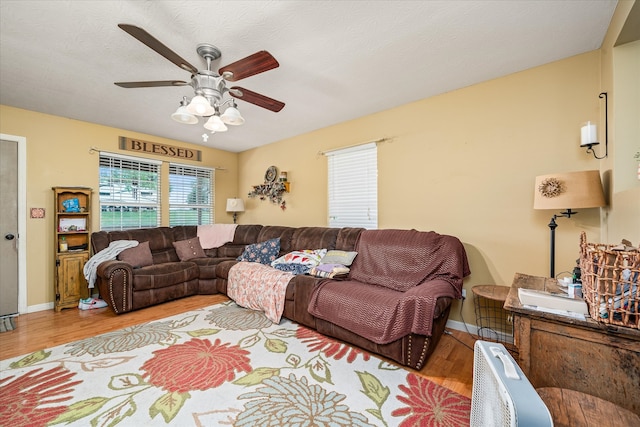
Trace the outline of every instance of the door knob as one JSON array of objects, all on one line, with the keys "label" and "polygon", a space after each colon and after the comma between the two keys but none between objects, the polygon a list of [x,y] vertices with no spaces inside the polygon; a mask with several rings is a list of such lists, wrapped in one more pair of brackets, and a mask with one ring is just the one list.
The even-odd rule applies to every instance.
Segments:
[{"label": "door knob", "polygon": [[13,234],[9,233],[4,236],[6,240],[12,240],[16,237]]}]

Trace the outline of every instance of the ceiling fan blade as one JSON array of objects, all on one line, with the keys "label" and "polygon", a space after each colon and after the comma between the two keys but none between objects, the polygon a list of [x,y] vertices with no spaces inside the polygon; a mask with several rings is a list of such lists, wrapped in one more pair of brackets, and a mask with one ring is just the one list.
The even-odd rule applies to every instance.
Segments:
[{"label": "ceiling fan blade", "polygon": [[223,75],[224,78],[229,81],[236,81],[267,71],[279,67],[278,61],[267,51],[260,51],[219,69],[219,74],[222,75],[225,73],[231,73],[231,75]]},{"label": "ceiling fan blade", "polygon": [[153,87],[176,86],[182,86],[189,85],[189,83],[183,81],[171,80],[165,81],[152,81],[130,82],[117,82],[113,84],[125,88],[134,88]]},{"label": "ceiling fan blade", "polygon": [[119,27],[141,42],[161,55],[179,67],[194,74],[198,72],[197,68],[189,63],[143,29],[134,25],[124,24],[118,24]]},{"label": "ceiling fan blade", "polygon": [[285,103],[275,100],[264,95],[239,87],[235,86],[230,89],[232,96],[238,99],[245,101],[274,112],[278,112],[284,108]]}]

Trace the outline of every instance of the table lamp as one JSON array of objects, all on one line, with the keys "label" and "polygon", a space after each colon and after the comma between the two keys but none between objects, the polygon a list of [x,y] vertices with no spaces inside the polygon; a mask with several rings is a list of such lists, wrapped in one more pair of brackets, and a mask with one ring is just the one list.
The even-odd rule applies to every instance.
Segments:
[{"label": "table lamp", "polygon": [[232,212],[233,214],[233,221],[235,225],[237,221],[237,216],[239,212],[244,212],[245,210],[243,200],[239,198],[229,198],[228,200],[227,198],[226,211],[228,212]]}]

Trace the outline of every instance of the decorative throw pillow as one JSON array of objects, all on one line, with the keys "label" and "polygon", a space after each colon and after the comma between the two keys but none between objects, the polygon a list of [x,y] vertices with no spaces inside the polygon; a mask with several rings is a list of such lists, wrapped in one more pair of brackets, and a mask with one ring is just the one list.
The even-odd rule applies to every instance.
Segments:
[{"label": "decorative throw pillow", "polygon": [[196,258],[203,258],[207,256],[201,246],[199,237],[193,238],[172,243],[180,260],[185,261]]},{"label": "decorative throw pillow", "polygon": [[350,266],[353,262],[358,253],[358,252],[353,251],[333,250],[329,250],[326,254],[321,260],[321,264],[341,264],[345,266]]},{"label": "decorative throw pillow", "polygon": [[137,268],[147,266],[153,264],[153,260],[148,241],[140,243],[134,247],[126,249],[118,254],[117,259],[124,262],[130,264],[133,268]]},{"label": "decorative throw pillow", "polygon": [[268,265],[276,259],[280,250],[280,238],[275,238],[266,241],[246,246],[244,252],[236,259],[239,261],[257,262]]},{"label": "decorative throw pillow", "polygon": [[293,251],[288,253],[277,259],[270,264],[274,267],[278,264],[299,264],[306,265],[312,267],[316,265],[320,264],[321,259],[326,255],[327,251],[326,249],[319,249],[315,250],[307,250]]}]

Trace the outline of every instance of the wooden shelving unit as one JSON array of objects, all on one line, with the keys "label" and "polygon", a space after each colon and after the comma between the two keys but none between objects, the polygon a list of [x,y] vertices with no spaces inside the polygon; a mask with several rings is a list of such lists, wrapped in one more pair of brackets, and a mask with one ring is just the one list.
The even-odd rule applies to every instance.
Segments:
[{"label": "wooden shelving unit", "polygon": [[54,250],[55,258],[54,289],[55,295],[54,308],[56,312],[66,308],[77,307],[80,299],[88,297],[89,293],[88,286],[83,272],[84,266],[89,258],[90,250],[91,220],[91,203],[92,189],[84,187],[53,187],[55,208],[54,221]]}]

